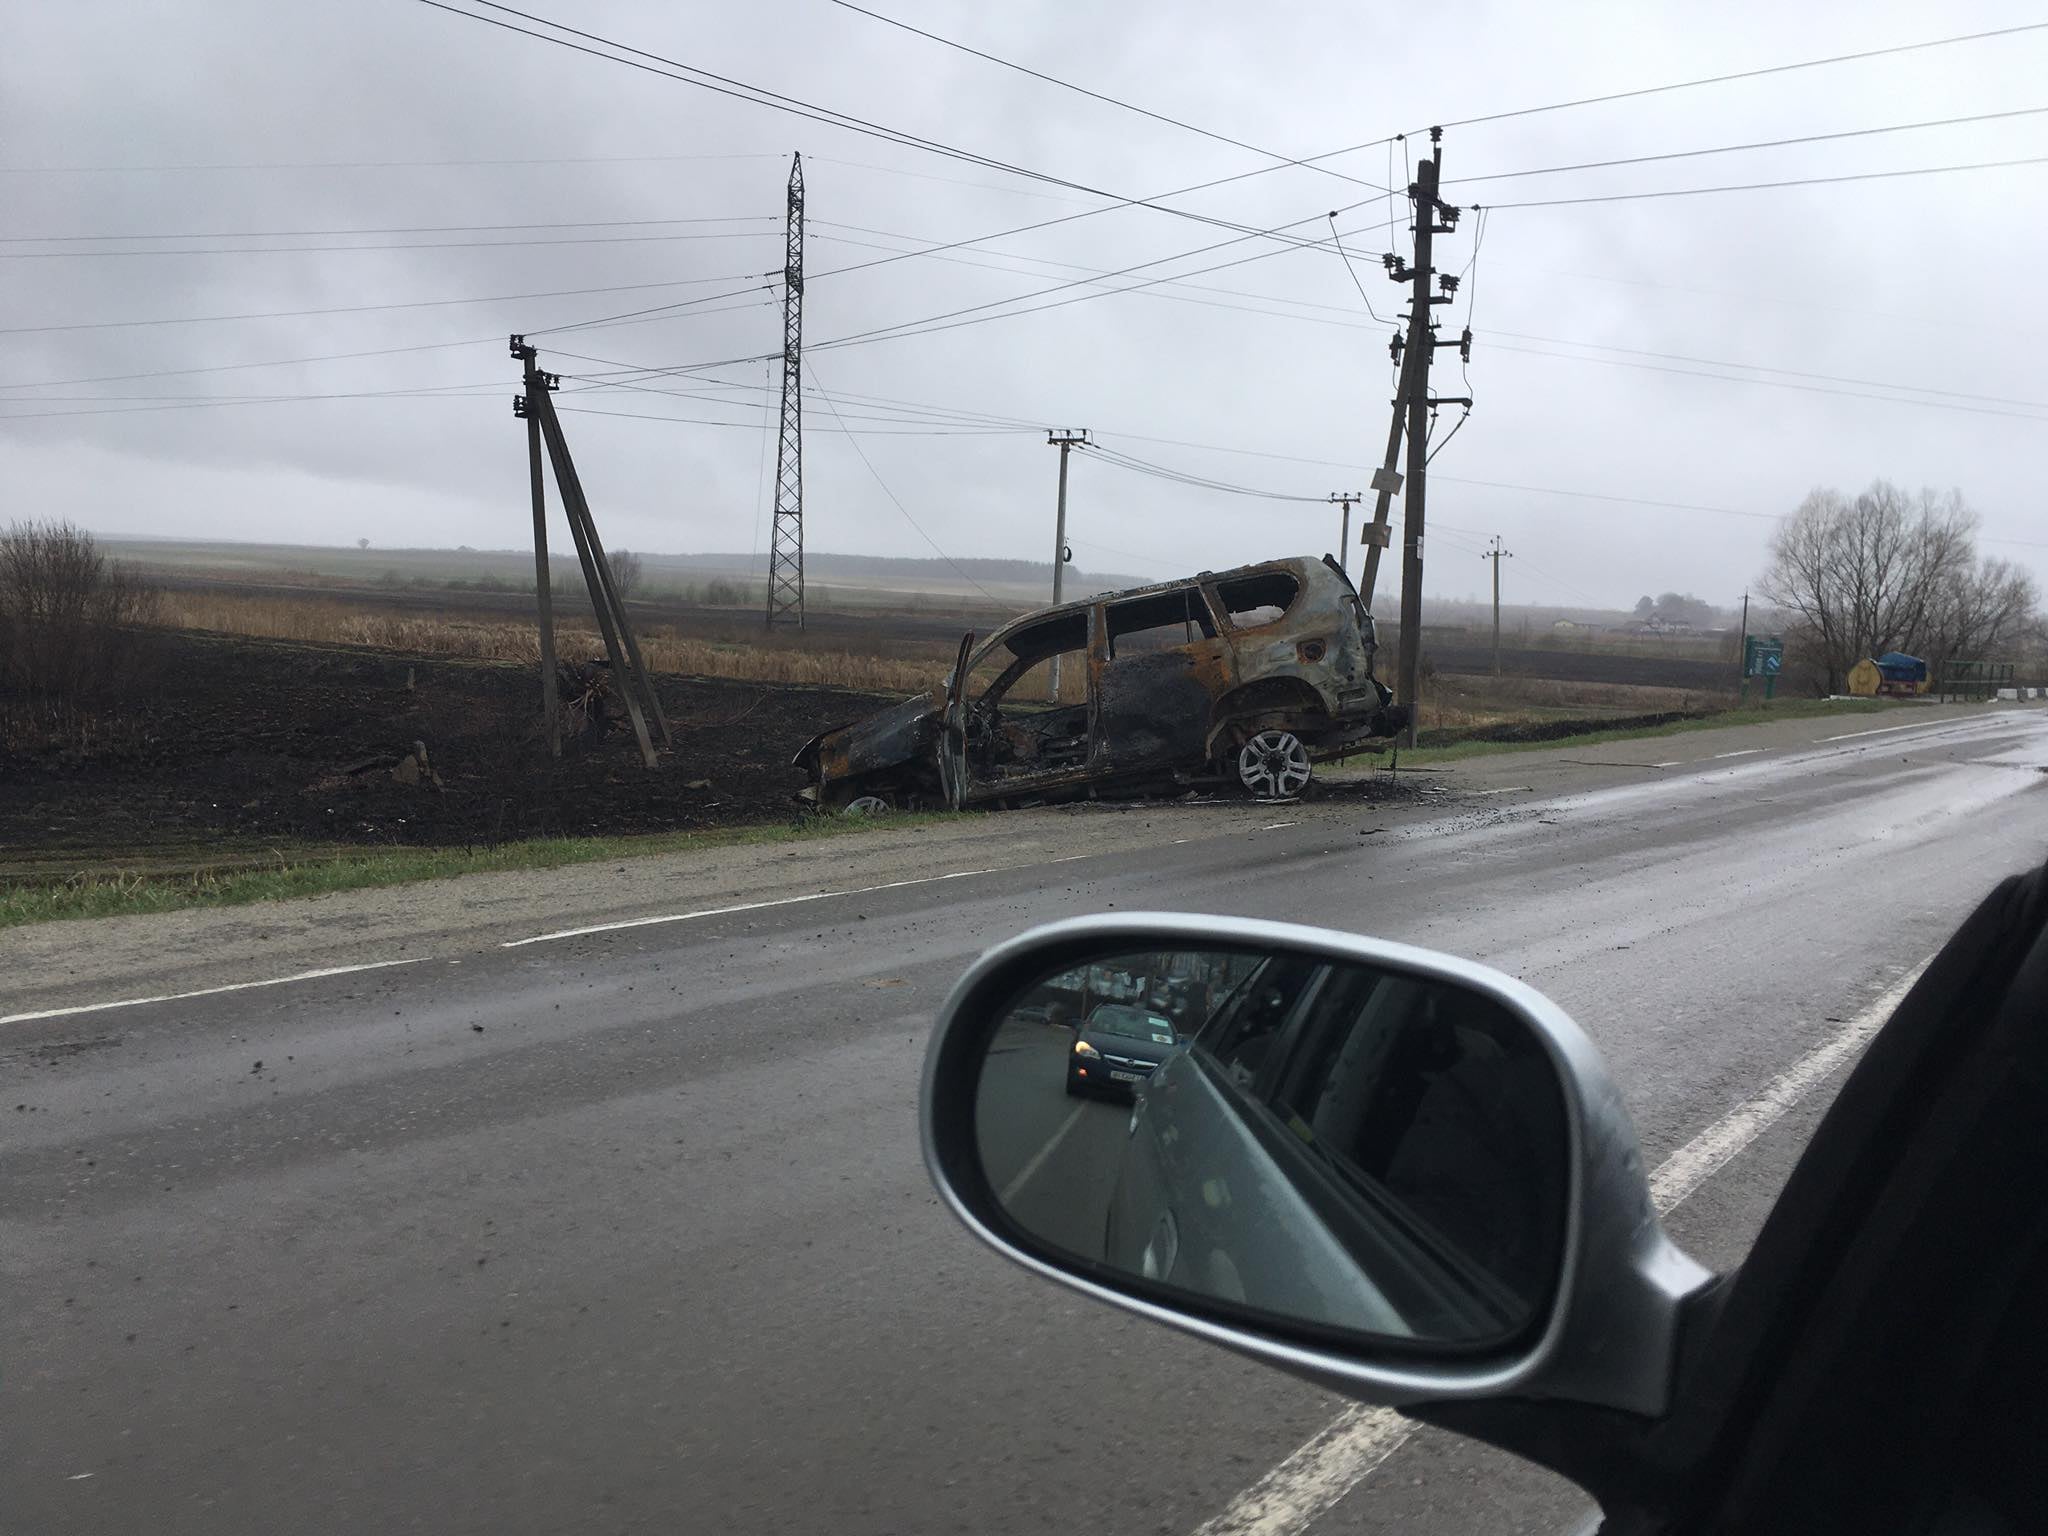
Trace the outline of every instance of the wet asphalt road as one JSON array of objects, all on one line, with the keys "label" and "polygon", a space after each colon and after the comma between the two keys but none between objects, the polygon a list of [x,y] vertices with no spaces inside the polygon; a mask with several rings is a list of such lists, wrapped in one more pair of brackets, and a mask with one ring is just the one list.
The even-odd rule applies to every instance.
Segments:
[{"label": "wet asphalt road", "polygon": [[[1734,761],[1563,799],[1482,799],[1402,816],[1328,806],[1276,813],[1271,827],[1151,850],[509,949],[257,991],[0,1028],[0,1531],[875,1532],[1189,1532],[1326,1422],[1334,1404],[1317,1392],[1033,1281],[971,1243],[936,1207],[917,1160],[912,1103],[929,1017],[976,951],[1032,922],[1084,911],[1174,908],[1327,922],[1473,955],[1550,992],[1606,1050],[1653,1162],[1723,1113],[1931,950],[1996,879],[2048,853],[2048,718],[2018,713]],[[1558,1481],[1452,1437],[1425,1431],[1323,1518],[1316,1531],[1536,1531],[1568,1526],[1583,1501]],[[1819,1107],[1795,1112],[1673,1216],[1673,1233],[1710,1263],[1738,1259]]]}]

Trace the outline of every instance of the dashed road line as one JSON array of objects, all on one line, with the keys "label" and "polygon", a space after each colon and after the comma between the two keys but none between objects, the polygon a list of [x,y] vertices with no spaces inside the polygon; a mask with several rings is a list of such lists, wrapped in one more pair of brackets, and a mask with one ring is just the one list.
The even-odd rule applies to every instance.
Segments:
[{"label": "dashed road line", "polygon": [[1739,749],[1713,754],[1711,760],[1717,760],[1756,754],[1767,749],[1759,747],[1744,749]]},{"label": "dashed road line", "polygon": [[178,1001],[422,963],[427,957],[412,957],[317,969],[279,977],[221,985],[178,993],[145,996],[18,1013],[0,1016],[0,1025],[71,1016],[100,1011]]},{"label": "dashed road line", "polygon": [[1953,720],[1915,722],[1907,725],[1872,729],[1847,733],[1820,738],[1818,744],[1822,744],[1883,734],[1890,734],[1902,731],[1932,729],[1955,723]]},{"label": "dashed road line", "polygon": [[819,891],[781,898],[596,924],[500,942],[500,947],[508,949],[571,938],[689,921],[709,917],[782,907],[838,897],[861,895],[993,873],[997,870],[994,866],[855,888]]}]

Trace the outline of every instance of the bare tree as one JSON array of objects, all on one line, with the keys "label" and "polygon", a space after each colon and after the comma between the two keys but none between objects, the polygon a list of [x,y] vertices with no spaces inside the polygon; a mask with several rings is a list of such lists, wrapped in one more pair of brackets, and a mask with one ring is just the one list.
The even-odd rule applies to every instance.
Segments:
[{"label": "bare tree", "polygon": [[1787,615],[1795,652],[1822,691],[1838,691],[1856,661],[1894,650],[1916,655],[1937,666],[1954,659],[2003,659],[2041,633],[2040,595],[2033,578],[2007,561],[1979,557],[1975,545],[1977,520],[1959,493],[1923,490],[1914,498],[1881,479],[1852,501],[1830,488],[1814,490],[1772,537],[1771,566],[1759,585],[1763,597]]},{"label": "bare tree", "polygon": [[153,614],[155,593],[137,584],[126,571],[102,557],[91,535],[66,522],[14,523],[0,538],[0,682],[23,693],[73,701],[118,681],[128,656],[129,628]]},{"label": "bare tree", "polygon": [[621,598],[629,596],[640,586],[643,574],[643,564],[639,556],[626,549],[619,549],[609,553],[609,563],[614,583]]}]

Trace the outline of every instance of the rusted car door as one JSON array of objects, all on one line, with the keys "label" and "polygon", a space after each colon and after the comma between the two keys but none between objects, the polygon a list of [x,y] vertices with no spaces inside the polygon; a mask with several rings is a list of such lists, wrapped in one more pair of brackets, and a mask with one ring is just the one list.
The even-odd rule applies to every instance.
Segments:
[{"label": "rusted car door", "polygon": [[1192,583],[1169,590],[1105,604],[1096,653],[1090,658],[1097,709],[1092,768],[1100,775],[1149,771],[1198,771],[1204,767],[1214,702],[1236,683],[1233,646],[1221,636],[1202,589]]},{"label": "rusted car door", "polygon": [[948,807],[955,810],[960,808],[966,781],[964,707],[969,659],[975,635],[971,629],[963,634],[948,682],[945,705],[936,747],[939,775]]},{"label": "rusted car door", "polygon": [[[1067,608],[1024,621],[992,638],[989,649],[968,664],[966,693],[960,705],[963,751],[960,797],[963,804],[1031,798],[1061,791],[1086,779],[1091,771],[1092,711],[1088,696],[1094,615],[1088,608]],[[1051,688],[1054,659],[1064,664],[1056,697]]]}]

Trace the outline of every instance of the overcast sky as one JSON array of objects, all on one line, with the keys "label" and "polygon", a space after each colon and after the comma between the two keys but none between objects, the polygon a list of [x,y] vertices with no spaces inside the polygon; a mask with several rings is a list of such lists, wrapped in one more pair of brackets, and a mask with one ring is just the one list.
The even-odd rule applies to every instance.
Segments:
[{"label": "overcast sky", "polygon": [[[1196,2],[992,7],[874,0],[874,10],[1255,149],[1098,102],[821,0],[766,6],[529,0],[547,16],[684,63],[1094,190],[1078,191],[788,115],[407,1],[89,3],[16,5],[1,60],[0,461],[9,515],[65,515],[99,532],[347,544],[518,546],[529,540],[523,439],[505,333],[531,331],[566,385],[563,418],[608,543],[673,552],[764,548],[776,370],[760,361],[604,388],[608,372],[757,357],[779,348],[783,197],[790,151],[803,152],[808,190],[807,525],[812,550],[1047,558],[1056,467],[1044,426],[1087,427],[1115,451],[1200,477],[1311,499],[1362,486],[1385,445],[1391,384],[1386,337],[1335,250],[1256,238],[1126,200],[1265,169],[1169,206],[1322,240],[1332,210],[1380,317],[1402,300],[1377,260],[1407,229],[1380,229],[1426,135],[1300,168],[1276,164],[1459,119],[2037,20],[2023,6],[1886,4],[1258,6]],[[1712,195],[1518,208],[1463,218],[1437,265],[1468,272],[1445,328],[1475,327],[1470,420],[1432,466],[1427,590],[1449,597],[1482,591],[1484,538],[1505,537],[1511,600],[1621,604],[1670,588],[1733,604],[1762,567],[1771,521],[1818,484],[1959,487],[1982,515],[1987,548],[2048,577],[2040,467],[2047,438],[2048,164]],[[1562,199],[2048,156],[2048,114],[1508,180],[1471,177],[2048,106],[2048,30],[1448,129],[1445,197],[1461,204]],[[1069,517],[1080,564],[1160,575],[1335,545],[1336,509],[1186,487],[1077,454]],[[1077,277],[1157,262],[1119,283],[1242,263],[1135,293],[1064,287],[1062,307],[893,339],[818,345],[975,306],[977,322]],[[941,241],[966,247],[828,277],[831,270]],[[693,299],[706,302],[592,330],[576,323]],[[1449,348],[1432,380],[1439,395],[1469,392]],[[1001,239],[1000,231],[1074,213],[1091,216]]]}]

